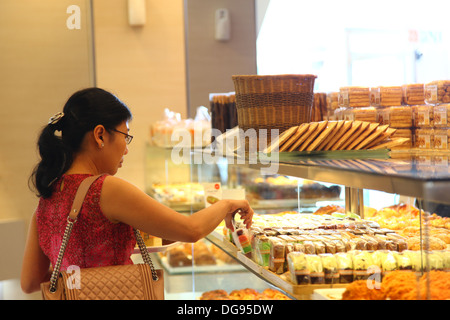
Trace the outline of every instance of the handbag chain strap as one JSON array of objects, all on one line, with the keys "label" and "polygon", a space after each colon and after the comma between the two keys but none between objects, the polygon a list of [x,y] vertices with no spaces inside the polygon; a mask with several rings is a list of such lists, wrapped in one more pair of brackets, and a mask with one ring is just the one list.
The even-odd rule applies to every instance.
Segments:
[{"label": "handbag chain strap", "polygon": [[58,278],[60,271],[63,256],[70,237],[75,220],[71,220],[68,216],[67,221],[67,223],[63,237],[59,252],[56,263],[52,272],[50,279],[50,292],[55,292]]},{"label": "handbag chain strap", "polygon": [[[77,216],[81,208],[82,203],[87,192],[90,186],[99,176],[92,176],[85,179],[79,187],[71,210],[67,219],[67,223],[58,255],[57,260],[50,278],[50,292],[55,292],[57,287],[57,283],[60,272],[62,260],[75,222],[77,221]],[[138,229],[134,229],[134,234],[143,259],[144,263],[149,265],[152,273],[152,277],[155,282],[159,279],[143,239]]]},{"label": "handbag chain strap", "polygon": [[147,249],[144,241],[138,229],[134,229],[134,231],[135,237],[143,259],[144,263],[148,264],[150,267],[152,273],[152,277],[154,281],[158,281],[159,278],[153,265],[152,262],[149,251]]}]

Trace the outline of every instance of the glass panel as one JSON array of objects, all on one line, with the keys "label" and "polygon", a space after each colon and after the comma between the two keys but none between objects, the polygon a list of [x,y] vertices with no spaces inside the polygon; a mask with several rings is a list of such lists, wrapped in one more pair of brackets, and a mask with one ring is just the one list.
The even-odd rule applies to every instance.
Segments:
[{"label": "glass panel", "polygon": [[318,75],[315,85],[315,91],[320,92],[334,91],[344,85],[371,86],[423,82],[450,78],[450,63],[447,58],[450,54],[450,34],[446,25],[445,10],[435,10],[446,6],[446,0],[432,0],[425,5],[421,2],[404,0],[395,2],[383,0],[368,6],[357,0],[334,1],[328,0],[307,2],[292,0],[276,0],[269,3],[263,17],[258,17],[262,22],[257,41],[257,68],[259,74],[310,73]]}]

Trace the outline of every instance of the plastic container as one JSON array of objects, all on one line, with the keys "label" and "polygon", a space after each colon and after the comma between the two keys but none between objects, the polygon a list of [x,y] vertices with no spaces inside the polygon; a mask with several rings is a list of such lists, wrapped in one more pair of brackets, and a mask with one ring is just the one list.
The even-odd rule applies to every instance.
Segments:
[{"label": "plastic container", "polygon": [[415,148],[424,149],[432,149],[434,145],[433,139],[434,135],[434,130],[431,128],[422,128],[420,129],[416,129],[415,132],[414,146]]},{"label": "plastic container", "polygon": [[450,127],[450,104],[440,104],[433,107],[433,111],[434,121],[433,123],[435,127]]},{"label": "plastic container", "polygon": [[370,100],[371,106],[378,107],[380,106],[380,95],[378,87],[374,87],[370,88]]},{"label": "plastic container", "polygon": [[425,89],[424,84],[407,84],[402,86],[403,100],[403,104],[406,105],[418,105],[425,104]]},{"label": "plastic container", "polygon": [[356,108],[349,109],[350,113],[351,111],[351,116],[349,116],[349,119],[345,119],[343,120],[348,120],[361,121],[370,122],[374,123],[377,122],[377,109],[374,107],[360,107]]},{"label": "plastic container", "polygon": [[407,138],[410,140],[403,144],[396,146],[395,146],[390,149],[396,149],[394,150],[403,149],[409,149],[413,147],[414,143],[414,138],[413,129],[411,128],[397,128],[395,132],[391,137],[392,138]]},{"label": "plastic container", "polygon": [[448,150],[449,148],[449,142],[450,128],[435,128],[433,131],[433,139],[432,137],[433,144],[433,148],[439,150]]},{"label": "plastic container", "polygon": [[339,275],[339,282],[342,283],[351,283],[353,280],[353,262],[352,257],[350,254],[346,253],[337,253],[335,256],[337,262]]},{"label": "plastic container", "polygon": [[330,110],[334,111],[335,110],[339,107],[338,101],[339,97],[339,92],[331,92],[327,93],[326,102],[327,100],[327,109]]},{"label": "plastic container", "polygon": [[270,241],[270,247],[269,266],[269,270],[277,274],[281,274],[284,273],[285,253],[286,245],[285,241],[282,240],[276,237],[271,237],[269,241]]},{"label": "plastic container", "polygon": [[390,127],[399,128],[411,128],[413,125],[413,111],[411,107],[409,106],[393,106],[388,108],[387,113],[388,111],[388,123],[385,123],[390,125]]},{"label": "plastic container", "polygon": [[450,103],[450,80],[440,80],[436,81],[433,81],[429,83],[425,84],[425,89],[424,87],[425,95],[425,103],[433,105],[441,103]]},{"label": "plastic container", "polygon": [[434,110],[433,106],[427,105],[417,105],[412,107],[413,108],[413,112],[414,122],[415,127],[424,128],[430,128],[434,126]]},{"label": "plastic container", "polygon": [[292,252],[287,255],[288,268],[290,276],[291,282],[297,285],[305,285],[310,283],[310,271],[308,268],[306,257],[306,254],[299,252]]},{"label": "plastic container", "polygon": [[401,86],[380,86],[379,88],[378,86],[379,93],[379,97],[380,101],[379,105],[382,107],[393,106],[398,106],[402,105],[402,99],[403,95],[402,88]]},{"label": "plastic container", "polygon": [[233,241],[237,248],[245,255],[249,258],[251,258],[252,253],[252,249],[249,232],[247,228],[243,227],[237,227],[237,225],[234,220],[232,220],[234,228],[234,231],[232,231],[232,235]]},{"label": "plastic container", "polygon": [[339,106],[347,108],[364,107],[368,107],[371,105],[370,92],[370,87],[364,87],[352,86],[350,87],[341,87],[339,93]]},{"label": "plastic container", "polygon": [[323,254],[319,255],[322,261],[323,270],[324,274],[324,280],[325,284],[332,284],[339,283],[339,275],[337,261],[335,255],[328,253]]},{"label": "plastic container", "polygon": [[320,256],[318,255],[306,255],[306,259],[308,268],[310,272],[310,283],[313,284],[324,284],[325,282],[325,275],[324,273],[322,261]]}]

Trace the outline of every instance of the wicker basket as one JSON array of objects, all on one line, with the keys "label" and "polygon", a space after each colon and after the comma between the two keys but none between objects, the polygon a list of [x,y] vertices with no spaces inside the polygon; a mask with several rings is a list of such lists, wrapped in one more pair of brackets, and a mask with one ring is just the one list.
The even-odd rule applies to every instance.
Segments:
[{"label": "wicker basket", "polygon": [[280,133],[291,127],[307,122],[311,122],[311,114],[314,96],[314,83],[317,76],[307,74],[303,75],[291,74],[284,75],[236,75],[232,76],[235,88],[238,123],[239,127],[244,130],[255,129],[258,133],[260,129],[268,129],[269,135],[267,143],[270,143],[270,129],[278,129]]}]

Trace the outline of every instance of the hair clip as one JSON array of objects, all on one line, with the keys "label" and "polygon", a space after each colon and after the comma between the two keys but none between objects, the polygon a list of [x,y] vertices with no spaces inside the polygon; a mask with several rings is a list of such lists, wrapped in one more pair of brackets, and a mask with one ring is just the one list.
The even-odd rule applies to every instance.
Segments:
[{"label": "hair clip", "polygon": [[48,124],[52,124],[52,125],[57,123],[64,115],[64,113],[63,112],[59,112],[57,113],[50,118]]}]

